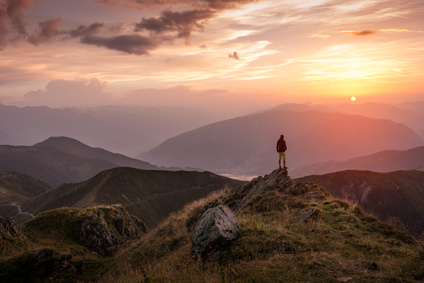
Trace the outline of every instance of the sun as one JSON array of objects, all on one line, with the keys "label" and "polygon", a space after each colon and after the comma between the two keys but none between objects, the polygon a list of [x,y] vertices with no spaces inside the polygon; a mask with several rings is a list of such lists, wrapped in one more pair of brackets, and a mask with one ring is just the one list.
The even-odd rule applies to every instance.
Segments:
[{"label": "sun", "polygon": [[353,102],[357,101],[356,100],[356,97],[354,96],[353,96],[349,99]]}]

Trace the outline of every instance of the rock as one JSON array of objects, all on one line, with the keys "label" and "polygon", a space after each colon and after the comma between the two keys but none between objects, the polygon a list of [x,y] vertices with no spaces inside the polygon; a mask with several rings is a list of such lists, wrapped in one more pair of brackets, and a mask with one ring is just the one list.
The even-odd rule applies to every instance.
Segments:
[{"label": "rock", "polygon": [[228,207],[221,205],[211,208],[204,212],[194,229],[194,232],[192,238],[192,250],[195,256],[200,260],[204,261],[208,259],[213,259],[217,257],[221,260],[225,255],[225,246],[227,246],[230,241],[234,240],[237,236],[239,228],[236,217]]},{"label": "rock", "polygon": [[1,216],[0,219],[0,239],[4,239],[14,237],[25,238],[25,237],[22,231],[22,227],[11,218],[9,217],[5,219],[4,220]]},{"label": "rock", "polygon": [[245,185],[241,188],[239,193],[240,197],[239,198],[232,208],[235,212],[236,211],[240,210],[244,205],[264,191],[278,190],[279,191],[287,192],[295,185],[289,176],[287,176],[287,171],[283,169],[276,169],[270,174],[263,177],[258,177],[254,179]]},{"label": "rock", "polygon": [[302,209],[297,215],[297,221],[300,222],[305,223],[311,219],[314,219],[318,217],[319,213],[319,211],[315,208],[305,208],[307,209]]},{"label": "rock", "polygon": [[72,264],[72,257],[71,253],[69,253],[62,255],[58,253],[51,249],[41,249],[33,252],[28,258],[24,266],[28,274],[34,277],[30,279],[39,280],[48,279],[51,281],[66,274],[73,276],[81,272],[81,271]]},{"label": "rock", "polygon": [[147,229],[143,222],[134,216],[122,209],[121,211],[115,210],[107,216],[109,221],[106,221],[104,212],[100,211],[96,212],[89,218],[84,220],[79,231],[79,242],[84,246],[104,256],[111,256],[121,247],[128,245],[132,240],[140,238],[147,230]]}]

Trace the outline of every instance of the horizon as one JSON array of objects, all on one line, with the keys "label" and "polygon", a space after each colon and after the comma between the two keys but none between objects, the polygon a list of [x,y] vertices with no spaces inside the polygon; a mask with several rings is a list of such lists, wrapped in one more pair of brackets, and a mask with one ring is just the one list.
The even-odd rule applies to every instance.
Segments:
[{"label": "horizon", "polygon": [[243,0],[219,1],[179,1],[86,0],[70,1],[58,0],[16,0],[12,2],[3,0],[0,4],[1,23],[0,50],[2,55],[0,78],[0,104],[20,106],[47,106],[53,108],[76,107],[94,107],[104,105],[166,106],[204,109],[227,114],[235,110],[240,114],[267,108],[286,103],[394,103],[423,100],[424,86],[421,81],[424,74],[421,67],[423,58],[422,15],[424,4],[417,0],[405,2],[393,1],[346,1],[342,4],[334,0],[309,1]]}]

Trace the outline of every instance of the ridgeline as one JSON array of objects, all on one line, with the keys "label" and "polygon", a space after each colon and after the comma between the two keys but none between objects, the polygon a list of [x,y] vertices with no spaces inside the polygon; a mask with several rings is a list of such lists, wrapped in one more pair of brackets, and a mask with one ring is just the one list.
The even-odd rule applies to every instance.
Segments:
[{"label": "ridgeline", "polygon": [[[325,189],[314,183],[292,180],[284,170],[275,170],[271,174],[256,178],[248,183],[235,188],[228,188],[192,203],[180,211],[173,214],[153,230],[133,238],[123,246],[118,246],[112,254],[102,255],[91,247],[82,243],[76,235],[81,232],[82,223],[103,223],[112,233],[116,230],[125,231],[122,227],[133,227],[121,207],[109,207],[112,211],[104,212],[102,207],[92,208],[89,214],[64,208],[43,213],[24,225],[23,232],[26,237],[8,237],[0,240],[0,253],[2,257],[0,267],[0,282],[17,282],[38,280],[116,282],[346,282],[418,282],[424,280],[424,258],[423,243],[410,235],[380,221],[362,211],[358,206],[329,196]],[[217,207],[231,210],[236,218],[238,230],[236,237],[210,251],[206,258],[200,260],[193,253],[194,248],[192,238],[198,228],[201,216]],[[50,228],[47,234],[42,227]],[[42,224],[44,220],[51,224]]]}]

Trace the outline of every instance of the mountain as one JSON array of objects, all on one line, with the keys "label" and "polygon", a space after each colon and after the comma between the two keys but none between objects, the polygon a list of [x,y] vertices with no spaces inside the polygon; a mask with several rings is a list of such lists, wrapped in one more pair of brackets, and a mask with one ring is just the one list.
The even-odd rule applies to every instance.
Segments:
[{"label": "mountain", "polygon": [[169,214],[180,209],[187,203],[203,197],[212,192],[227,186],[236,186],[244,182],[219,176],[209,172],[202,172],[145,170],[121,167],[103,171],[90,179],[81,183],[63,184],[43,194],[29,200],[21,204],[21,210],[35,215],[43,211],[64,207],[86,208],[101,205],[121,204],[124,208],[144,221],[148,227],[153,227],[159,224]]},{"label": "mountain", "polygon": [[387,173],[380,173],[368,171],[359,171],[349,170],[322,175],[316,175],[299,178],[299,180],[306,182],[313,182],[325,188],[333,197],[345,199],[359,206],[367,212],[377,216],[381,221],[388,221],[406,230],[419,237],[424,231],[424,172],[416,170],[406,171],[399,171]]},{"label": "mountain", "polygon": [[65,182],[80,182],[92,177],[101,171],[115,167],[128,166],[144,169],[159,169],[157,167],[145,162],[127,157],[120,154],[112,153],[102,149],[89,147],[73,139],[62,137],[50,138],[45,141],[32,146],[10,146],[4,145],[0,146],[0,171],[14,171],[32,176],[47,183],[53,187]]},{"label": "mountain", "polygon": [[147,162],[132,158],[126,156],[122,154],[114,153],[105,150],[101,148],[94,148],[87,145],[75,139],[67,137],[51,137],[46,140],[42,142],[38,143],[33,146],[38,147],[51,147],[68,154],[76,156],[95,159],[104,160],[117,165],[122,166],[138,168],[143,169],[158,169],[158,167],[152,165]]},{"label": "mountain", "polygon": [[0,144],[13,145],[31,145],[52,136],[68,136],[88,144],[114,152],[118,152],[131,156],[147,151],[166,139],[188,130],[219,120],[219,116],[202,111],[191,109],[171,107],[147,107],[125,106],[106,106],[91,108],[72,108],[54,109],[47,107],[26,107],[22,108],[0,104]]},{"label": "mountain", "polygon": [[[292,180],[281,171],[276,170],[269,174],[256,178],[242,187],[226,190],[195,202],[169,217],[155,229],[151,230],[127,247],[123,247],[115,254],[103,256],[84,243],[89,242],[104,245],[119,243],[119,238],[113,236],[119,231],[130,232],[133,226],[120,206],[100,207],[79,211],[75,209],[64,208],[45,212],[25,224],[22,230],[28,238],[11,237],[0,240],[0,247],[6,254],[0,253],[0,282],[65,281],[92,282],[422,282],[424,278],[424,243],[362,211],[358,206],[330,197],[324,189],[316,184]],[[235,217],[238,228],[236,238],[210,252],[208,260],[199,262],[193,254],[192,238],[202,218],[215,208],[226,206]],[[77,241],[81,236],[90,233],[88,238],[100,241]]]},{"label": "mountain", "polygon": [[185,166],[202,168],[219,173],[227,173],[238,175],[264,174],[277,166],[276,142],[283,133],[287,142],[287,165],[291,170],[315,163],[338,159],[347,159],[377,152],[383,150],[396,149],[400,150],[422,146],[424,142],[413,130],[401,124],[386,120],[369,118],[361,116],[336,113],[326,113],[315,111],[283,111],[276,109],[223,121],[208,125],[185,133],[167,140],[155,148],[141,155],[142,159],[158,165],[169,166]]},{"label": "mountain", "polygon": [[424,146],[406,150],[388,150],[365,156],[353,158],[348,160],[342,161],[334,160],[316,164],[313,164],[294,170],[290,172],[293,177],[298,177],[310,175],[316,175],[351,169],[362,170],[368,170],[376,172],[390,172],[400,170],[411,170],[424,168]]}]

